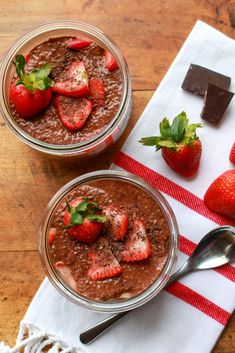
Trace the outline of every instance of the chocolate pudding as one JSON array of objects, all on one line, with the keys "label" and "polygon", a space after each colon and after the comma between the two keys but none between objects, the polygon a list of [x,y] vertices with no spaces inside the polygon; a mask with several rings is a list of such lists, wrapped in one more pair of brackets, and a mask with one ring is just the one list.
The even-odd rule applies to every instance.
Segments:
[{"label": "chocolate pudding", "polygon": [[[53,229],[53,239],[49,241],[49,246],[50,260],[54,266],[57,264],[63,264],[67,269],[73,279],[69,284],[73,289],[81,295],[93,300],[102,301],[115,300],[125,298],[129,298],[138,294],[143,291],[151,285],[159,275],[163,269],[169,254],[170,232],[166,217],[158,203],[143,189],[129,182],[111,179],[105,180],[98,180],[90,181],[81,185],[68,194],[55,210],[48,228]],[[106,239],[110,249],[122,268],[122,272],[114,277],[101,280],[93,280],[89,275],[89,252],[92,244],[86,244],[78,240],[71,237],[64,225],[64,217],[68,204],[81,197],[85,197],[99,204],[100,209],[104,210],[110,207],[114,207],[127,215],[128,219],[128,224],[127,233],[123,241],[116,240],[109,225],[105,224],[98,238]],[[121,255],[126,243],[126,239],[131,233],[136,220],[144,224],[147,236],[151,244],[151,252],[147,259],[136,261],[132,261],[128,262],[124,261]]]},{"label": "chocolate pudding", "polygon": [[[27,63],[24,71],[28,73],[46,63],[51,64],[51,69],[50,78],[55,82],[70,67],[73,62],[83,62],[87,72],[89,80],[94,79],[98,79],[102,80],[105,92],[104,98],[102,102],[94,96],[90,97],[88,93],[87,98],[92,101],[92,110],[83,127],[76,131],[69,130],[62,124],[57,110],[54,103],[54,98],[58,95],[53,92],[53,98],[47,108],[35,116],[28,120],[23,119],[17,112],[12,102],[10,108],[13,117],[19,126],[26,132],[33,137],[43,142],[58,145],[65,145],[79,143],[89,140],[104,130],[114,117],[119,107],[122,95],[122,80],[120,71],[118,67],[112,71],[108,70],[104,62],[104,49],[95,43],[92,43],[86,47],[78,50],[74,50],[68,47],[67,43],[70,37],[61,37],[57,38],[51,38],[32,49],[29,53],[26,58]],[[12,77],[12,82],[14,81],[16,77]]]}]

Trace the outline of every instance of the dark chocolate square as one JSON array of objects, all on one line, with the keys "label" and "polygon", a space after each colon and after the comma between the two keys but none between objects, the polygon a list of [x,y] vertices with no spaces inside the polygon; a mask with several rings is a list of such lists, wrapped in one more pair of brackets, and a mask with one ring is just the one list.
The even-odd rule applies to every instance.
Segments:
[{"label": "dark chocolate square", "polygon": [[235,94],[213,84],[209,83],[208,86],[204,101],[204,106],[201,113],[201,117],[205,120],[210,122],[217,125],[223,116],[228,106],[234,95]]},{"label": "dark chocolate square", "polygon": [[198,65],[191,64],[184,80],[182,84],[182,88],[185,90],[189,91],[197,95],[204,96],[207,90],[209,82],[210,83],[211,83],[222,88],[226,90],[228,90],[229,86],[230,86],[231,78],[203,67],[202,67]]}]

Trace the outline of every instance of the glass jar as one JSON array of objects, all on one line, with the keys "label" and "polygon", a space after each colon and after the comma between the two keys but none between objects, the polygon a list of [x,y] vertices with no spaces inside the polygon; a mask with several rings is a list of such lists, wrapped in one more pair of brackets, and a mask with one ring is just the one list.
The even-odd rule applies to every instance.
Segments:
[{"label": "glass jar", "polygon": [[[104,312],[120,312],[130,310],[140,306],[147,302],[159,293],[165,286],[171,274],[177,259],[178,243],[178,229],[176,220],[173,212],[168,203],[159,191],[139,177],[126,172],[107,170],[102,170],[82,175],[68,183],[60,189],[50,201],[45,211],[39,230],[39,251],[42,263],[48,278],[58,291],[69,300],[88,309]],[[52,263],[50,252],[50,246],[48,242],[48,235],[52,218],[59,205],[64,202],[66,197],[78,187],[86,183],[97,180],[106,181],[110,180],[119,181],[131,184],[151,196],[163,212],[169,229],[169,250],[167,258],[163,268],[159,275],[150,286],[140,293],[130,298],[110,300],[105,301],[93,300],[81,295],[72,289],[65,281]]]},{"label": "glass jar", "polygon": [[[64,157],[69,156],[84,157],[96,155],[108,147],[115,143],[124,131],[130,116],[132,106],[131,93],[131,80],[127,64],[117,47],[109,37],[100,30],[88,24],[76,21],[57,21],[43,24],[29,31],[19,38],[6,54],[2,61],[0,72],[0,82],[1,86],[0,95],[0,105],[2,115],[6,123],[13,133],[22,141],[31,147],[37,150],[51,155]],[[97,44],[112,53],[117,63],[120,70],[122,81],[122,95],[120,104],[118,110],[113,118],[110,122],[102,131],[92,138],[83,142],[65,145],[67,144],[60,145],[47,143],[39,140],[33,137],[21,128],[14,119],[11,113],[10,106],[9,90],[11,82],[15,69],[12,63],[18,53],[25,55],[36,46],[50,38],[63,37],[63,36],[76,37],[84,37],[89,38]]]}]

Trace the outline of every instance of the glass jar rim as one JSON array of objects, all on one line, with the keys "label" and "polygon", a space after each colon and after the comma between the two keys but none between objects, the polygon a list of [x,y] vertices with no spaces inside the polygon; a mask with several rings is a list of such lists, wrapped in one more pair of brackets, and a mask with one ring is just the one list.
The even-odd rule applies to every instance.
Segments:
[{"label": "glass jar rim", "polygon": [[[67,155],[69,156],[76,155],[79,150],[80,154],[85,153],[87,149],[95,148],[95,146],[100,144],[105,139],[109,137],[123,118],[126,110],[126,107],[131,98],[131,81],[128,66],[118,47],[109,36],[99,29],[89,24],[80,21],[64,20],[59,21],[49,21],[35,27],[26,32],[15,41],[2,59],[0,71],[0,81],[2,85],[0,92],[0,109],[5,122],[14,134],[28,145],[40,151],[55,155]],[[103,130],[93,137],[87,140],[77,143],[63,145],[47,143],[35,138],[24,131],[13,119],[6,103],[6,93],[4,87],[7,74],[12,60],[23,45],[34,38],[46,33],[49,35],[50,31],[63,30],[73,30],[83,32],[83,34],[97,39],[98,41],[102,42],[103,47],[107,47],[109,51],[113,54],[118,64],[122,77],[122,96],[118,110],[108,125]]]},{"label": "glass jar rim", "polygon": [[[71,301],[84,307],[95,311],[108,312],[118,312],[131,310],[147,302],[163,289],[173,269],[177,259],[178,241],[178,225],[174,214],[169,204],[160,192],[151,185],[141,178],[137,176],[127,172],[112,170],[102,170],[84,174],[74,179],[62,187],[53,197],[49,203],[42,218],[39,230],[39,251],[42,264],[45,271],[49,279],[59,292]],[[99,301],[95,301],[81,295],[71,289],[60,277],[50,261],[47,237],[49,224],[54,212],[57,207],[67,194],[82,184],[97,179],[114,179],[129,182],[149,193],[159,205],[166,217],[170,233],[170,241],[169,254],[163,269],[160,274],[151,285],[142,292],[137,295],[127,299],[103,302]]]}]

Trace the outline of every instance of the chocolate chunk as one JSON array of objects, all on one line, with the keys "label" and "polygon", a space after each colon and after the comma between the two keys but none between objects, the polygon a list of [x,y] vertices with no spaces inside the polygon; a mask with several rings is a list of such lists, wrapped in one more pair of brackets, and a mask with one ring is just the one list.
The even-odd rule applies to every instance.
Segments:
[{"label": "chocolate chunk", "polygon": [[213,84],[209,83],[207,91],[205,97],[204,102],[204,106],[201,113],[201,117],[205,120],[206,120],[214,124],[217,124],[223,116],[230,102],[234,95],[235,94]]},{"label": "chocolate chunk", "polygon": [[188,71],[186,76],[182,84],[182,88],[185,90],[189,91],[197,95],[204,96],[208,87],[208,83],[211,83],[220,87],[226,90],[230,87],[231,78],[218,73],[213,71],[197,65],[191,64]]}]

